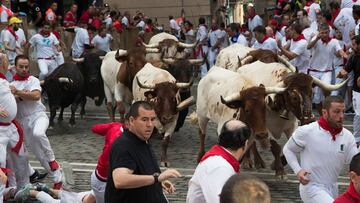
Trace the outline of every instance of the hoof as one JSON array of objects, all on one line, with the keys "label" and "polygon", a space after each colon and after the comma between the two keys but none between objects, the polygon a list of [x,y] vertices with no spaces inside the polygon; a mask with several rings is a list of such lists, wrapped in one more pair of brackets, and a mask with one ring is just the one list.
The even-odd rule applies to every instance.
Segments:
[{"label": "hoof", "polygon": [[242,165],[243,169],[252,169],[252,167],[253,169],[252,164],[247,163],[243,163]]},{"label": "hoof", "polygon": [[63,118],[58,117],[58,119],[56,119],[60,122],[63,121]]},{"label": "hoof", "polygon": [[275,179],[278,181],[286,181],[288,178],[286,172],[283,170],[279,171],[277,171],[275,175]]},{"label": "hoof", "polygon": [[69,124],[70,129],[71,128],[75,128],[75,124]]},{"label": "hoof", "polygon": [[170,167],[170,162],[168,161],[161,161],[160,165],[162,166],[160,167],[166,167],[166,168]]},{"label": "hoof", "polygon": [[80,115],[80,119],[85,119],[86,117],[85,113],[84,115]]},{"label": "hoof", "polygon": [[48,129],[49,130],[53,130],[55,128],[53,126],[49,126]]}]

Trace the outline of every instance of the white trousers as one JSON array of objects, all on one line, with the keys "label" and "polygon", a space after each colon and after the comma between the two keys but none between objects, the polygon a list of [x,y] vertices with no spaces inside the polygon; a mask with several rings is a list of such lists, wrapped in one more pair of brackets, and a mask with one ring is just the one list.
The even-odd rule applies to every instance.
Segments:
[{"label": "white trousers", "polygon": [[[331,84],[332,76],[332,72],[318,72],[310,71],[309,73],[310,75],[315,77],[326,83]],[[317,104],[321,103],[324,99],[325,98],[322,89],[320,87],[316,86],[315,88],[314,86],[314,92],[313,103]]]},{"label": "white trousers", "polygon": [[96,203],[104,203],[104,198],[106,186],[106,182],[103,182],[98,179],[95,174],[95,170],[94,170],[91,176],[91,188],[94,194],[96,199]]},{"label": "white trousers", "polygon": [[49,124],[49,120],[45,112],[38,112],[31,115],[21,119],[20,122],[22,125],[24,133],[24,138],[26,147],[33,152],[36,157],[40,162],[43,167],[47,170],[52,177],[54,182],[56,183],[61,181],[61,173],[59,169],[54,171],[51,170],[49,163],[50,162],[55,160],[55,156],[52,149],[48,138],[45,134]]},{"label": "white trousers", "polygon": [[57,64],[56,60],[39,59],[38,62],[38,66],[40,71],[39,76],[39,80],[43,80],[49,75],[57,68]]},{"label": "white trousers", "polygon": [[354,117],[353,122],[354,135],[356,142],[360,142],[360,93],[355,91],[352,91],[353,96],[352,103],[353,101],[353,106],[355,113]]},{"label": "white trousers", "polygon": [[55,56],[55,61],[56,59],[57,66],[59,66],[63,64],[64,64],[65,61],[64,60],[63,52],[59,52],[58,55]]},{"label": "white trousers", "polygon": [[55,199],[47,193],[42,191],[41,191],[36,195],[36,199],[40,201],[42,203],[59,203],[62,201],[59,199]]},{"label": "white trousers", "polygon": [[325,185],[313,183],[308,183],[310,184],[303,186],[305,185],[300,184],[300,194],[301,198],[304,202],[305,203],[333,203],[334,199],[338,196],[338,189],[336,184],[332,185]]},{"label": "white trousers", "polygon": [[11,172],[8,175],[9,186],[16,186],[20,187],[24,186],[29,183],[29,177],[27,174],[27,168],[25,167],[28,163],[27,156],[28,155],[23,144],[20,148],[19,153],[13,152],[11,149],[15,147],[19,140],[19,135],[16,126],[12,124],[8,126],[0,126],[0,166],[3,167],[10,168]]},{"label": "white trousers", "polygon": [[[207,73],[208,72],[206,63],[204,63],[204,64],[200,66],[201,78],[203,78]],[[208,51],[209,50],[207,46],[202,46],[204,56],[205,55],[206,55]],[[203,59],[203,56],[200,54],[202,53],[200,53],[197,58],[199,59]],[[209,68],[211,68],[210,66]]]},{"label": "white trousers", "polygon": [[211,50],[213,49],[209,48],[208,55],[208,61],[210,68],[215,65],[216,58],[218,54],[218,49]]}]

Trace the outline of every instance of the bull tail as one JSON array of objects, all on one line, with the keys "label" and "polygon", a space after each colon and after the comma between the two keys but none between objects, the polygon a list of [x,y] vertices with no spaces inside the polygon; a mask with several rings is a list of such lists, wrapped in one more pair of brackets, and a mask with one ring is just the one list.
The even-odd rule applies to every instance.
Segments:
[{"label": "bull tail", "polygon": [[191,124],[196,125],[198,124],[198,117],[196,112],[195,111],[191,113],[188,117],[188,119],[189,119]]}]

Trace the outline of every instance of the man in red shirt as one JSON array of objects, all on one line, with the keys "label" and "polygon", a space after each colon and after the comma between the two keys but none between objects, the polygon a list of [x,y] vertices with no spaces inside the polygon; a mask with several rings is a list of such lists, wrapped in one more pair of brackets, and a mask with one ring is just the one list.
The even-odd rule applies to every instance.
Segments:
[{"label": "man in red shirt", "polygon": [[74,3],[71,7],[69,11],[65,14],[64,21],[64,26],[67,27],[72,27],[76,25],[77,23],[77,15],[78,5]]},{"label": "man in red shirt", "polygon": [[95,10],[94,6],[90,5],[86,11],[84,11],[79,20],[79,21],[86,22],[89,24],[92,24],[93,17],[96,11]]},{"label": "man in red shirt", "polygon": [[351,182],[349,187],[348,190],[336,199],[335,199],[334,203],[359,203],[360,201],[360,153],[359,153],[353,157],[350,163],[350,170],[349,174]]}]

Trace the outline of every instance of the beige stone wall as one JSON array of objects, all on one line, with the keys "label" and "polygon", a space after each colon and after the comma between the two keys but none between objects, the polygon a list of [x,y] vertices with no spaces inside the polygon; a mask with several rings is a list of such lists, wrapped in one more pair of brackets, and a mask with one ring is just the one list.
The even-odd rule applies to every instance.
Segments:
[{"label": "beige stone wall", "polygon": [[168,28],[169,21],[167,16],[172,15],[176,18],[180,17],[181,9],[184,8],[185,12],[185,17],[194,23],[197,24],[199,16],[210,16],[210,0],[148,0],[104,0],[104,2],[109,3],[109,5],[121,11],[122,13],[127,10],[131,12],[132,16],[138,10],[142,11],[148,16],[152,18],[157,17],[159,24],[164,24],[165,28]]}]

